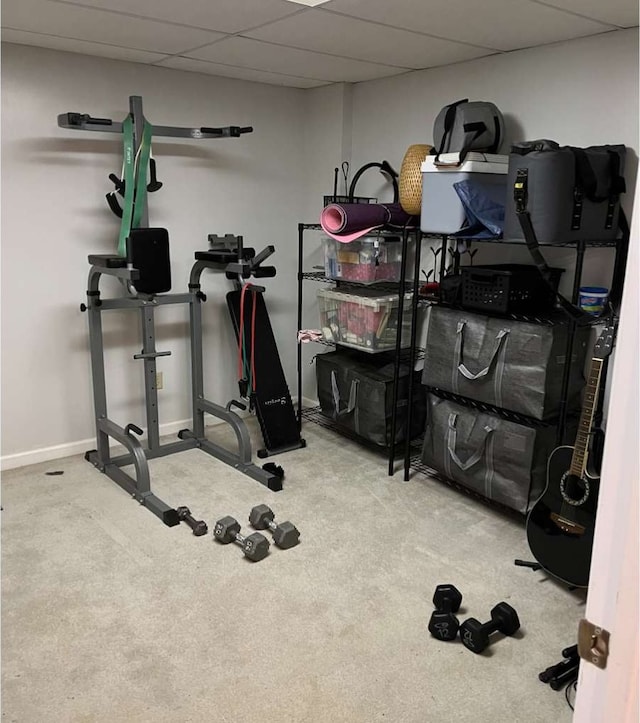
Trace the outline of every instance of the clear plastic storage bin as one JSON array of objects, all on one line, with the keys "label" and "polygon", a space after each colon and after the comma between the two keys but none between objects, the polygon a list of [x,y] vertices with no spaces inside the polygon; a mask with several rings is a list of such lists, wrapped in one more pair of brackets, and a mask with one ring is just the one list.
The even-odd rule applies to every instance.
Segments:
[{"label": "clear plastic storage bin", "polygon": [[382,281],[397,282],[400,278],[402,247],[400,237],[390,237],[380,238],[376,235],[362,237],[349,243],[342,243],[330,237],[323,237],[325,265],[325,275],[330,279],[367,283],[373,283]]},{"label": "clear plastic storage bin", "polygon": [[[333,289],[318,289],[317,293],[321,326],[324,339],[329,342],[373,353],[386,350],[395,349],[398,320],[398,309],[399,295],[393,293],[381,294],[372,289],[362,289],[358,293]],[[401,347],[406,348],[410,343],[411,311],[411,294],[405,294],[403,304],[403,313],[401,329]]]}]

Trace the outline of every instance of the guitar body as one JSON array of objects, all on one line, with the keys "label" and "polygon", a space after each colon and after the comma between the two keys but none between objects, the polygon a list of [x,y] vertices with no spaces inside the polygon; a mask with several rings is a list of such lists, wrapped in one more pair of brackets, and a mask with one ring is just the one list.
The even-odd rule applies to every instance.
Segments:
[{"label": "guitar body", "polygon": [[547,469],[547,486],[528,514],[526,526],[527,539],[532,553],[538,563],[550,574],[572,586],[584,587],[588,584],[600,479],[586,471],[581,478],[569,473],[575,448],[571,446],[563,446],[555,449],[549,457]]}]

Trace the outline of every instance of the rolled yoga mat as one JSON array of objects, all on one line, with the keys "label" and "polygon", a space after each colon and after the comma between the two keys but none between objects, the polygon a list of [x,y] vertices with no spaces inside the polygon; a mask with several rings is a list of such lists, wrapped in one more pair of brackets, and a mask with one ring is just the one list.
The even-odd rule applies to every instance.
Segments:
[{"label": "rolled yoga mat", "polygon": [[320,222],[323,229],[328,235],[340,242],[347,243],[363,236],[375,229],[385,225],[389,225],[401,227],[411,226],[416,218],[406,213],[398,202],[387,204],[331,204],[325,207],[322,212]]}]

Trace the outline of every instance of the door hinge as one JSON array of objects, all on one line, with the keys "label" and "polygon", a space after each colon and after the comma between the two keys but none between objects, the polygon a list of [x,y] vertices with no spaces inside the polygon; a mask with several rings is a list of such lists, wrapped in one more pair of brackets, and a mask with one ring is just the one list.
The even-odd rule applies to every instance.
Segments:
[{"label": "door hinge", "polygon": [[606,668],[609,651],[610,632],[596,625],[585,619],[581,619],[578,628],[578,650],[580,657],[584,660],[589,662],[602,669]]}]

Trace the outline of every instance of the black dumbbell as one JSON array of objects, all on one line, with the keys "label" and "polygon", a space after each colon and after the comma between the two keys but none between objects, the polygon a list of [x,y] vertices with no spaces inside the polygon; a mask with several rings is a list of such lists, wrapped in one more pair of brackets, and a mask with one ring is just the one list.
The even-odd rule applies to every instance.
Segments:
[{"label": "black dumbbell", "polygon": [[448,584],[441,584],[436,587],[433,598],[433,603],[437,610],[432,612],[428,627],[429,632],[435,637],[444,640],[455,640],[459,627],[459,622],[457,618],[454,614],[460,607],[462,600],[462,596],[455,586]]},{"label": "black dumbbell", "polygon": [[463,643],[468,649],[476,653],[481,653],[490,643],[489,635],[498,630],[508,636],[512,635],[521,627],[516,610],[505,602],[499,602],[491,611],[491,620],[483,624],[473,617],[464,621],[460,627],[460,636]]},{"label": "black dumbbell", "polygon": [[208,525],[202,520],[198,521],[194,519],[188,507],[184,506],[180,506],[176,510],[178,516],[180,520],[185,521],[192,530],[194,535],[199,536],[206,535],[208,531]]},{"label": "black dumbbell", "polygon": [[574,681],[578,677],[579,669],[579,658],[572,661],[572,665],[568,666],[564,669],[553,676],[549,682],[550,689],[557,691],[562,689],[565,685]]},{"label": "black dumbbell", "polygon": [[574,667],[579,660],[579,655],[577,649],[577,645],[572,646],[564,649],[562,653],[564,660],[547,668],[538,675],[540,681],[544,683],[549,683],[552,678],[554,678],[569,668]]},{"label": "black dumbbell", "polygon": [[266,557],[268,553],[270,545],[268,540],[261,533],[253,533],[246,537],[240,534],[240,525],[236,519],[230,516],[225,516],[216,522],[213,533],[214,537],[220,542],[224,544],[235,542],[241,545],[244,555],[249,559],[253,561],[259,561]]},{"label": "black dumbbell", "polygon": [[270,529],[273,535],[274,543],[279,547],[283,549],[288,549],[298,544],[300,535],[299,531],[291,522],[287,521],[277,524],[274,521],[274,513],[265,503],[252,508],[249,517],[249,521],[252,527],[259,530]]}]

